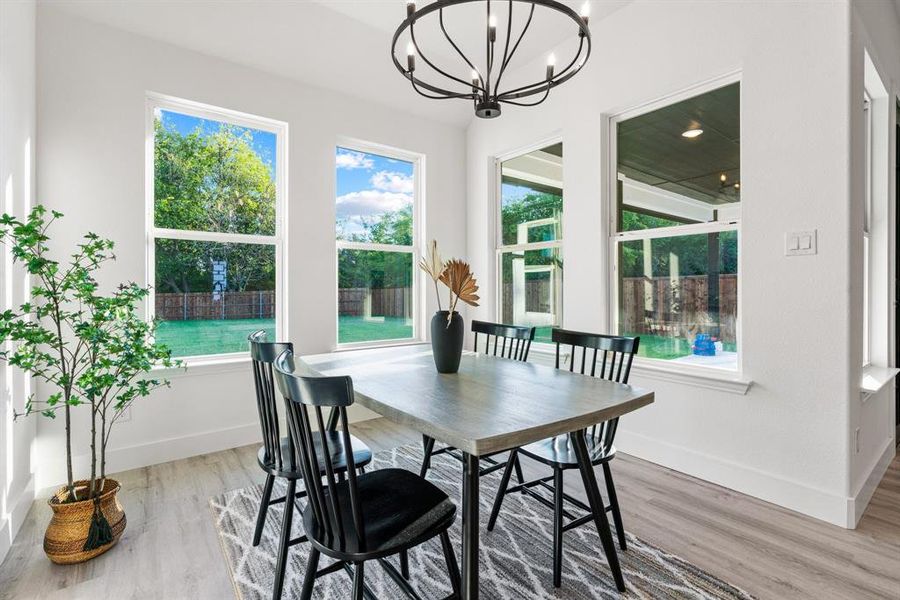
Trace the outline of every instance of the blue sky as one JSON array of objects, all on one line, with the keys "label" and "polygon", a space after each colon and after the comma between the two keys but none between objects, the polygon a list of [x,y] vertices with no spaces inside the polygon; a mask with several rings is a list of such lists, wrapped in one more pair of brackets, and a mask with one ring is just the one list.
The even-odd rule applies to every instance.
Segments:
[{"label": "blue sky", "polygon": [[414,163],[339,147],[336,151],[336,208],[338,236],[366,233],[362,223],[375,221],[382,215],[411,205],[413,201],[414,173]]},{"label": "blue sky", "polygon": [[[163,124],[166,128],[173,128],[182,135],[187,135],[199,128],[203,135],[207,136],[217,132],[223,123],[219,121],[203,119],[196,117],[166,110],[160,110],[160,117]],[[251,147],[270,168],[270,173],[274,176],[276,160],[276,135],[273,133],[254,129],[238,127],[233,127],[239,135],[245,132],[250,132],[252,139]]]}]

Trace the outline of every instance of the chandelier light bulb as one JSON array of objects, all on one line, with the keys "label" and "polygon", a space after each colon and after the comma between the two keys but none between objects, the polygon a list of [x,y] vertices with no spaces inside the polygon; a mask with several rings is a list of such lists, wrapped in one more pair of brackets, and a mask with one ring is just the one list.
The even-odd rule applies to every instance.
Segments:
[{"label": "chandelier light bulb", "polygon": [[478,72],[474,69],[472,69],[471,72],[471,79],[474,86],[478,85],[480,80]]},{"label": "chandelier light bulb", "polygon": [[412,73],[415,69],[415,62],[416,48],[414,43],[411,40],[407,45],[407,70]]},{"label": "chandelier light bulb", "polygon": [[556,63],[556,59],[555,54],[551,53],[547,58],[546,77],[547,80],[551,80],[553,76]]},{"label": "chandelier light bulb", "polygon": [[492,43],[496,41],[496,37],[497,19],[495,15],[491,14],[488,20],[489,29],[488,33],[490,42]]},{"label": "chandelier light bulb", "polygon": [[585,1],[581,8],[580,15],[585,24],[587,24],[589,19],[590,11],[590,1]]}]

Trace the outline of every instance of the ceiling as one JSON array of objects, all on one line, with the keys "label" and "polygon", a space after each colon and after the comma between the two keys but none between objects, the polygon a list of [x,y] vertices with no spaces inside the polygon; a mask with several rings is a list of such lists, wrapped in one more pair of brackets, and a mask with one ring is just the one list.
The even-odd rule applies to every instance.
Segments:
[{"label": "ceiling", "polygon": [[[735,83],[618,123],[617,141],[618,171],[633,180],[707,203],[717,205],[739,202],[740,192],[733,184],[740,181],[740,84]],[[681,133],[694,128],[702,129],[704,133],[694,138],[684,138]],[[726,185],[721,182],[722,174],[726,175]]]},{"label": "ceiling", "polygon": [[[435,102],[417,96],[392,65],[389,52],[392,33],[405,17],[405,3],[401,0],[296,0],[252,2],[217,0],[42,0],[43,5],[53,6],[80,17],[298,81],[360,97],[418,115],[465,126],[473,116],[471,106],[465,102]],[[528,34],[516,55],[518,65],[536,58],[567,38],[573,39],[572,22],[554,11],[538,8]],[[480,2],[447,9],[444,26],[468,55],[482,56],[485,15],[481,11],[484,5]],[[468,78],[469,69],[460,67],[461,61],[439,31],[435,12],[415,30],[424,54],[442,68],[450,68]],[[591,0],[591,19],[596,21],[627,5],[632,0]],[[501,36],[505,34],[506,3],[495,2]],[[524,15],[517,1],[513,20],[514,28],[524,22]],[[398,54],[405,57],[406,39],[398,45]],[[564,0],[578,11],[582,0]],[[508,83],[516,83],[513,70]]]}]

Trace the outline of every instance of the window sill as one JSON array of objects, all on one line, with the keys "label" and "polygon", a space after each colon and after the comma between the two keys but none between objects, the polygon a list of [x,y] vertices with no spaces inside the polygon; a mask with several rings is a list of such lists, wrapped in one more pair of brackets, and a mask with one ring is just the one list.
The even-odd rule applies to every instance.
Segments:
[{"label": "window sill", "polygon": [[[752,381],[742,379],[737,372],[719,368],[688,365],[637,357],[632,365],[632,374],[646,378],[718,390],[741,395],[746,395],[752,385]],[[555,359],[555,346],[551,344],[542,344],[534,343],[529,354],[534,357],[534,362],[554,367]],[[562,364],[568,364],[569,352],[561,352],[560,359]]]},{"label": "window sill", "polygon": [[695,366],[658,364],[663,361],[645,360],[637,358],[632,367],[632,374],[642,377],[726,392],[741,395],[747,394],[753,382],[742,378],[737,372],[711,367],[704,368]]},{"label": "window sill", "polygon": [[863,402],[867,401],[870,397],[878,392],[894,380],[900,370],[896,368],[880,367],[873,365],[869,365],[863,368],[860,386],[861,397]]},{"label": "window sill", "polygon": [[422,345],[430,343],[423,340],[416,340],[410,339],[408,340],[386,340],[382,342],[378,341],[341,344],[334,348],[333,352],[341,352],[368,349],[387,348],[392,347]]},{"label": "window sill", "polygon": [[184,367],[179,368],[156,366],[151,372],[156,376],[163,377],[169,379],[193,376],[200,376],[234,372],[246,366],[250,360],[249,353],[234,353],[219,355],[183,358]]}]

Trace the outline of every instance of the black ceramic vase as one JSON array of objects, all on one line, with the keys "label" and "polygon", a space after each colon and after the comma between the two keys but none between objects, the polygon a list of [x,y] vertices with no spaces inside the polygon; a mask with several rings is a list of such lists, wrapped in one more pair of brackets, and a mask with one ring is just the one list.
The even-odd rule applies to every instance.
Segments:
[{"label": "black ceramic vase", "polygon": [[448,319],[449,311],[443,310],[435,313],[431,322],[431,341],[433,352],[433,356],[436,368],[439,373],[456,373],[459,367],[464,339],[464,328],[463,319],[459,313],[454,311],[448,327]]}]

